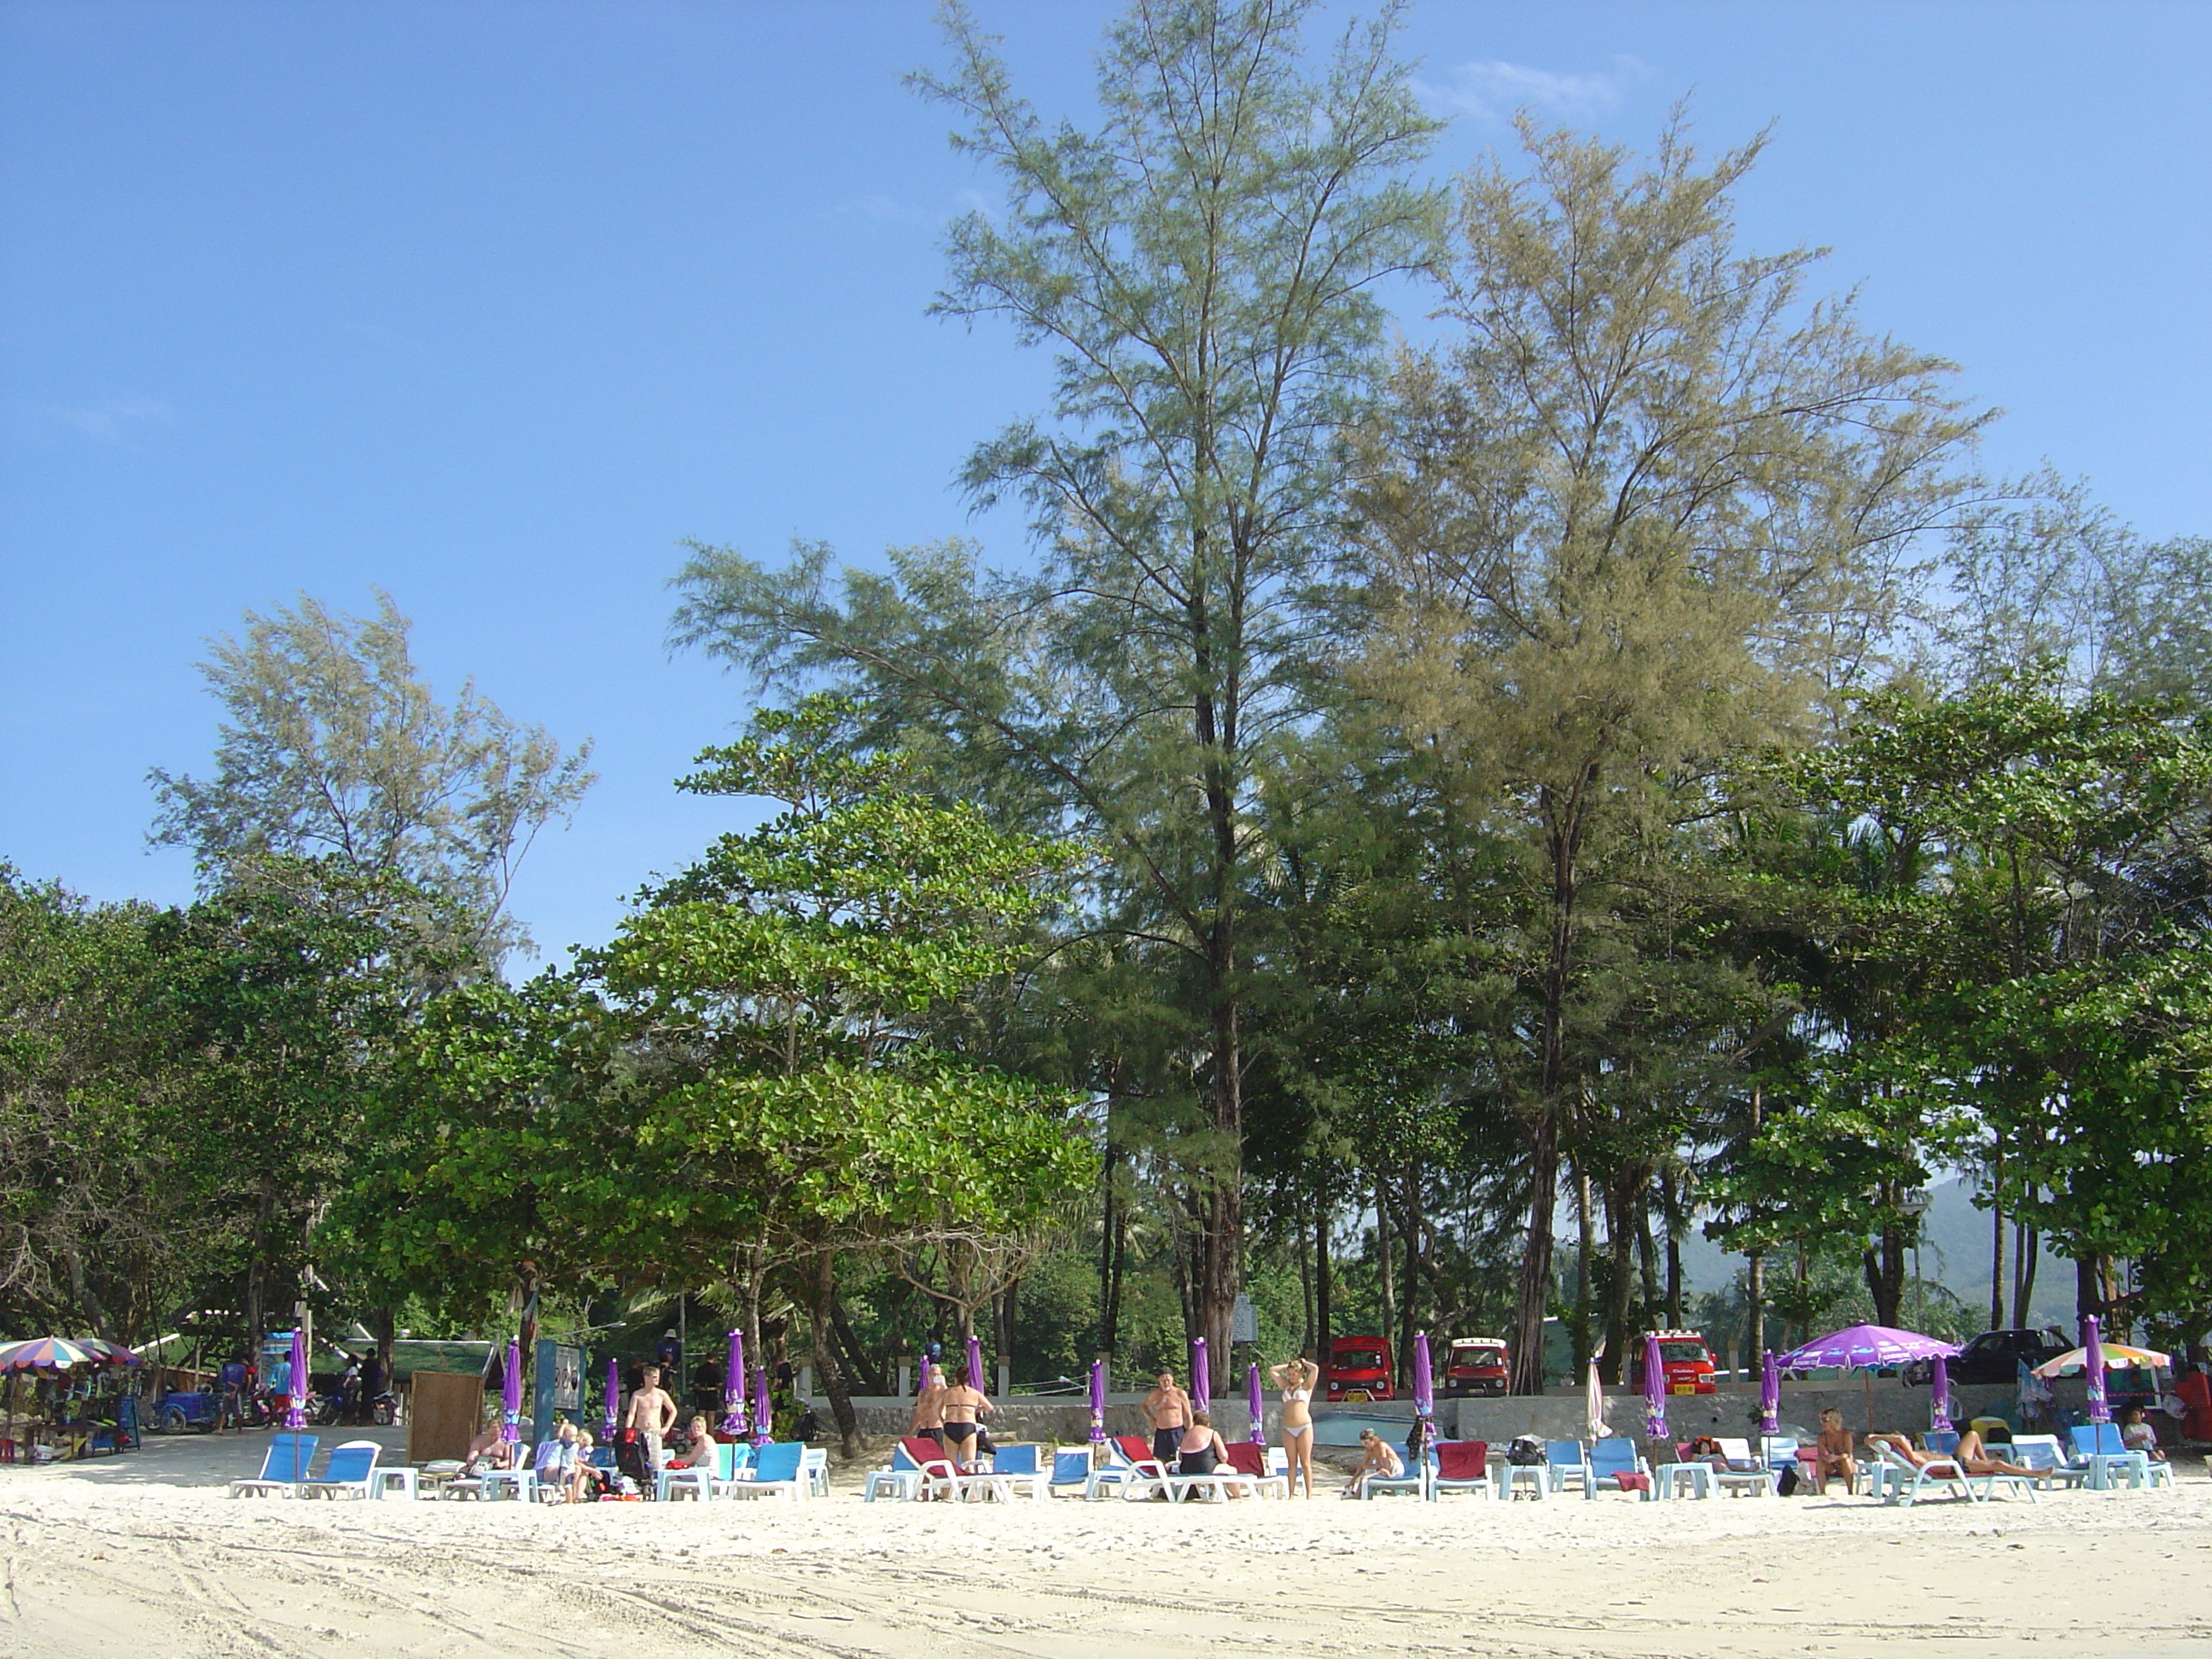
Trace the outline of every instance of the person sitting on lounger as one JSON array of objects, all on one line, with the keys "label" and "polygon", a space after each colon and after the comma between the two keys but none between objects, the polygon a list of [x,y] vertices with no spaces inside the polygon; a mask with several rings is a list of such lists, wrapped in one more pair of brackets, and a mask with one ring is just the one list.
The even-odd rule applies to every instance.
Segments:
[{"label": "person sitting on lounger", "polygon": [[1854,1453],[1855,1441],[1839,1411],[1830,1407],[1820,1413],[1821,1429],[1816,1440],[1814,1475],[1821,1495],[1825,1496],[1829,1480],[1838,1476],[1845,1481],[1847,1491],[1856,1491],[1858,1467]]},{"label": "person sitting on lounger", "polygon": [[1181,1434],[1177,1449],[1176,1473],[1186,1474],[1210,1474],[1227,1463],[1228,1455],[1226,1447],[1206,1412],[1196,1412]]},{"label": "person sitting on lounger", "polygon": [[924,1361],[908,1428],[908,1436],[943,1444],[943,1400],[945,1386],[942,1370],[934,1362]]},{"label": "person sitting on lounger", "polygon": [[461,1472],[464,1476],[474,1475],[487,1470],[505,1470],[513,1467],[514,1445],[505,1440],[501,1425],[495,1421],[480,1431],[470,1443]]},{"label": "person sitting on lounger", "polygon": [[1404,1465],[1395,1448],[1368,1429],[1363,1428],[1360,1432],[1362,1460],[1344,1490],[1346,1497],[1361,1495],[1369,1477],[1376,1475],[1394,1479],[1403,1475]]},{"label": "person sitting on lounger", "polygon": [[567,1492],[568,1502],[574,1503],[593,1501],[609,1489],[606,1472],[594,1466],[589,1459],[595,1440],[589,1431],[580,1427],[576,1433],[574,1463],[569,1477]]},{"label": "person sitting on lounger", "polygon": [[714,1468],[717,1459],[717,1444],[711,1432],[707,1418],[702,1414],[693,1416],[687,1432],[687,1443],[682,1467]]},{"label": "person sitting on lounger", "polygon": [[1972,1475],[1998,1474],[2035,1478],[2040,1473],[2031,1467],[1991,1457],[1978,1431],[1970,1427],[1960,1435],[1955,1455],[1961,1468]]},{"label": "person sitting on lounger", "polygon": [[2160,1446],[2154,1426],[2148,1422],[2144,1411],[2140,1407],[2130,1409],[2125,1413],[2122,1431],[2123,1444],[2128,1450],[2142,1452],[2151,1462],[2166,1462],[2166,1455]]},{"label": "person sitting on lounger", "polygon": [[575,1425],[563,1420],[556,1433],[538,1444],[534,1462],[534,1474],[541,1489],[548,1492],[556,1492],[565,1497],[572,1481],[576,1452]]}]

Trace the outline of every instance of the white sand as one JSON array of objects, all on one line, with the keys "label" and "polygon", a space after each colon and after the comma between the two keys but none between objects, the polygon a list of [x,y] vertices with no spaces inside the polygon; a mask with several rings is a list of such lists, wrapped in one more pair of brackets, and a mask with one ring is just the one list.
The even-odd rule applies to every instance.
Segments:
[{"label": "white sand", "polygon": [[135,1457],[53,1469],[0,1468],[0,1653],[9,1656],[388,1655],[913,1655],[946,1659],[1224,1653],[1571,1655],[1989,1654],[2212,1656],[2212,1484],[2200,1464],[2184,1468],[2180,1488],[1886,1509],[1864,1499],[1729,1499],[1642,1505],[1623,1496],[1493,1505],[1476,1500],[1237,1504],[862,1504],[853,1489],[811,1503],[580,1506],[230,1500],[205,1482],[258,1463],[263,1437],[242,1440],[160,1442]]}]

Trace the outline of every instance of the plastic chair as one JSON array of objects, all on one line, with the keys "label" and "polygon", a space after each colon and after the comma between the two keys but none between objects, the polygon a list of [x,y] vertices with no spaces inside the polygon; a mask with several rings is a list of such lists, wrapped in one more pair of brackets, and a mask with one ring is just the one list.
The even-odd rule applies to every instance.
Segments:
[{"label": "plastic chair", "polygon": [[[1635,1491],[1639,1502],[1656,1498],[1649,1468],[1632,1441],[1619,1437],[1607,1437],[1591,1443],[1587,1452],[1583,1489],[1586,1500],[1594,1500],[1601,1486]],[[1630,1477],[1626,1486],[1619,1477]]]},{"label": "plastic chair", "polygon": [[234,1480],[229,1483],[229,1493],[233,1498],[246,1495],[293,1497],[313,1462],[319,1439],[318,1436],[288,1432],[274,1435],[266,1450],[260,1474],[254,1478]]},{"label": "plastic chair", "polygon": [[1018,1489],[1026,1486],[1029,1496],[1042,1500],[1048,1497],[1047,1472],[1042,1463],[1042,1449],[1036,1443],[1013,1443],[1000,1447],[995,1453],[990,1474],[993,1493],[1011,1496]]},{"label": "plastic chair", "polygon": [[1059,1447],[1054,1453],[1051,1473],[1048,1483],[1048,1493],[1073,1492],[1080,1496],[1089,1483],[1092,1468],[1091,1453],[1088,1446],[1076,1448]]},{"label": "plastic chair", "polygon": [[1447,1492],[1463,1492],[1489,1498],[1496,1497],[1496,1486],[1487,1464],[1488,1443],[1484,1441],[1439,1441],[1431,1448],[1436,1463],[1431,1479],[1429,1496],[1432,1502]]},{"label": "plastic chair", "polygon": [[1579,1486],[1586,1497],[1590,1496],[1591,1477],[1587,1455],[1581,1442],[1571,1440],[1548,1440],[1545,1443],[1546,1462],[1553,1490],[1562,1492]]},{"label": "plastic chair", "polygon": [[802,1465],[809,1486],[809,1495],[825,1498],[830,1495],[830,1488],[827,1451],[825,1448],[808,1446],[802,1455]]},{"label": "plastic chair", "polygon": [[298,1483],[296,1495],[304,1498],[349,1496],[365,1500],[374,1496],[374,1472],[380,1448],[374,1441],[362,1440],[342,1443],[331,1451],[324,1474],[319,1478]]},{"label": "plastic chair", "polygon": [[1279,1473],[1271,1468],[1267,1447],[1249,1441],[1225,1442],[1230,1468],[1252,1482],[1251,1490],[1261,1494],[1288,1498],[1290,1485],[1287,1469]]},{"label": "plastic chair", "polygon": [[1396,1477],[1372,1473],[1359,1478],[1358,1496],[1364,1502],[1386,1493],[1405,1493],[1425,1501],[1428,1498],[1429,1465],[1425,1455]]},{"label": "plastic chair", "polygon": [[777,1443],[755,1450],[750,1479],[732,1481],[727,1489],[732,1495],[747,1498],[788,1498],[798,1502],[807,1495],[809,1484],[803,1469],[804,1443]]}]

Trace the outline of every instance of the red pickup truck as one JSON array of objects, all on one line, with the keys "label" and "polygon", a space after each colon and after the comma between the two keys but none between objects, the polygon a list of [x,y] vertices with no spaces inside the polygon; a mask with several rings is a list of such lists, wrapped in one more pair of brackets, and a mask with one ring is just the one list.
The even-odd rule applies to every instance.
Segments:
[{"label": "red pickup truck", "polygon": [[1332,1402],[1389,1401],[1395,1399],[1389,1349],[1382,1339],[1375,1336],[1338,1337],[1331,1343],[1329,1358],[1324,1375],[1326,1399]]}]

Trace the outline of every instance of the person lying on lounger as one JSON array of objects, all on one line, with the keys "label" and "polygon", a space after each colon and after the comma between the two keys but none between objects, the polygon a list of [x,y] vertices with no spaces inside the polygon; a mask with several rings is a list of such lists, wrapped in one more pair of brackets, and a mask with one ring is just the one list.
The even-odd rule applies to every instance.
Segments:
[{"label": "person lying on lounger", "polygon": [[1961,1466],[1968,1474],[1977,1475],[1997,1474],[2036,1478],[2040,1472],[2031,1467],[1995,1458],[1990,1453],[1978,1431],[1970,1427],[1961,1434],[1955,1454]]}]

